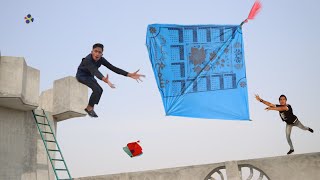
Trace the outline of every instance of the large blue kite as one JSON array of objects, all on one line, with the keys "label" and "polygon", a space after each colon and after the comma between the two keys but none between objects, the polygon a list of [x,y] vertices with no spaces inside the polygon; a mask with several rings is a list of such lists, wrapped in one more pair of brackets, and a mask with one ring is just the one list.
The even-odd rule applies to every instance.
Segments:
[{"label": "large blue kite", "polygon": [[217,119],[249,120],[248,92],[247,88],[246,69],[244,56],[242,32],[241,25],[192,25],[150,24],[147,29],[146,43],[155,77],[162,99],[166,115],[202,118]]}]

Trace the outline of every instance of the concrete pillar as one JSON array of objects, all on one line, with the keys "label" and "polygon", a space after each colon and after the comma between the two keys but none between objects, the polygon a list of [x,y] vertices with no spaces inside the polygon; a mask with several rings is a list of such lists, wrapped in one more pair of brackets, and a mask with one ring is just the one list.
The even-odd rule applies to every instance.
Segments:
[{"label": "concrete pillar", "polygon": [[53,89],[48,89],[50,90],[43,91],[41,92],[39,100],[39,105],[38,109],[44,109],[45,111],[53,113]]},{"label": "concrete pillar", "polygon": [[[39,99],[39,87],[40,71],[28,66],[23,57],[12,57],[2,56],[0,59],[0,179],[21,180],[54,180],[55,178],[50,161],[49,161],[46,150],[38,130],[35,120],[31,111],[37,108],[36,113],[43,114],[40,109],[44,109],[54,132],[56,132],[56,126],[58,121],[65,120],[69,118],[83,116],[87,114],[82,110],[86,107],[88,99],[88,88],[80,83],[73,77],[67,77],[55,81],[52,89],[42,92]],[[56,145],[52,143],[48,143],[50,149],[56,149]],[[53,140],[53,137],[49,133],[44,136],[51,136],[46,138]],[[37,117],[38,121],[44,121],[45,118]],[[48,131],[44,126],[42,129]]]},{"label": "concrete pillar", "polygon": [[241,177],[239,171],[238,165],[236,161],[227,161],[226,163],[225,161],[226,171],[227,179],[230,180],[241,180]]},{"label": "concrete pillar", "polygon": [[0,106],[5,107],[22,110],[29,110],[36,109],[38,105],[39,91],[39,87],[40,71],[36,69],[27,66],[26,62],[25,62],[24,58],[20,57],[14,57],[2,56],[0,60]]},{"label": "concrete pillar", "polygon": [[[36,125],[31,111],[24,111],[0,107],[0,175],[0,179],[7,180],[49,180],[54,180],[54,175],[49,161],[46,154],[46,151]],[[53,120],[48,116],[50,121],[55,129],[55,124]]]},{"label": "concrete pillar", "polygon": [[[48,160],[42,140],[40,136],[33,116],[31,110],[36,109],[38,105],[39,95],[40,71],[29,66],[28,67],[23,57],[10,57],[4,56],[0,58],[0,168],[0,179],[21,180],[50,179],[54,179],[54,175]],[[55,124],[50,116],[48,117],[55,130]]]}]

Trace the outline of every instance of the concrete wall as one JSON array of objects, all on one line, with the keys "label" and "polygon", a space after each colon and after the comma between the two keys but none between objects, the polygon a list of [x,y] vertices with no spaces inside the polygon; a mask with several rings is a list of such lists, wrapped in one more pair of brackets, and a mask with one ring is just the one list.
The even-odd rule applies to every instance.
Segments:
[{"label": "concrete wall", "polygon": [[[44,145],[42,140],[40,136],[31,111],[24,111],[0,107],[0,177],[1,180],[51,180],[55,179],[52,170],[50,162],[48,160]],[[55,129],[55,124],[51,117],[50,121]]]},{"label": "concrete wall", "polygon": [[189,166],[176,168],[172,168],[155,170],[137,172],[123,173],[120,174],[106,175],[89,177],[75,178],[75,180],[195,180],[199,179],[204,180],[207,175],[211,170],[220,166],[225,165],[222,163],[218,163],[216,164],[205,165]]},{"label": "concrete wall", "polygon": [[[280,180],[320,180],[320,153],[309,153],[311,154],[290,155],[268,158],[255,159],[251,160],[233,161],[229,162],[212,164],[192,166],[145,171],[106,175],[87,177],[75,178],[75,180],[208,180],[214,176],[211,176],[213,170],[220,167],[225,170],[220,171],[224,178],[225,179],[232,180],[247,179],[250,174],[245,172],[238,166],[244,165],[244,166],[249,164],[253,169],[253,179],[258,179],[260,174],[259,169],[267,176],[263,176],[263,179]],[[223,179],[219,176],[215,176],[214,179]]]},{"label": "concrete wall", "polygon": [[[40,135],[34,118],[31,110],[36,110],[37,114],[43,114],[39,109],[44,109],[51,124],[54,131],[56,131],[57,122],[63,120],[75,117],[85,116],[86,114],[83,109],[86,107],[88,100],[88,91],[87,87],[81,84],[73,77],[68,77],[60,79],[54,82],[53,88],[43,92],[39,95],[40,71],[28,66],[23,57],[14,57],[2,56],[0,59],[0,180],[51,180],[55,179],[51,164],[48,158],[45,147]],[[56,149],[55,143],[48,143],[49,149]],[[49,134],[45,134],[47,140],[53,140],[53,136]],[[61,172],[59,178],[67,177],[65,172]],[[42,130],[49,131],[49,127],[40,126]],[[45,118],[37,117],[38,121],[44,121]],[[57,162],[55,167],[59,168],[59,162]],[[56,155],[52,153],[52,158]],[[56,158],[60,158],[58,154]]]},{"label": "concrete wall", "polygon": [[250,164],[264,171],[271,179],[282,180],[320,180],[320,152],[316,153],[301,154],[293,155],[289,155],[277,157],[265,158],[260,159],[246,160],[238,161],[238,164]]}]

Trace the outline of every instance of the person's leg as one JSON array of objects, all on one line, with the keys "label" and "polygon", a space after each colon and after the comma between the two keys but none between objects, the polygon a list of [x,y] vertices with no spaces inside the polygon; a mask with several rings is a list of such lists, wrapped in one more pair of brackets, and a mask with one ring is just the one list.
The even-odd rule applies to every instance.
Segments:
[{"label": "person's leg", "polygon": [[93,82],[92,80],[92,84],[90,88],[92,89],[92,93],[89,100],[89,105],[93,108],[95,104],[98,104],[102,95],[103,91],[103,90],[100,85],[99,85],[95,79],[94,80]]},{"label": "person's leg", "polygon": [[290,149],[288,153],[286,154],[292,154],[290,153],[294,152],[293,144],[292,143],[291,139],[290,135],[291,137],[291,132],[293,125],[290,125],[286,124],[286,138],[288,143],[290,147]]},{"label": "person's leg", "polygon": [[90,77],[77,77],[78,81],[83,84],[87,85],[92,91],[87,108],[85,110],[89,113],[87,114],[91,115],[90,112],[92,112],[93,116],[96,117],[98,116],[93,111],[94,105],[99,103],[103,90],[102,88],[94,78]]},{"label": "person's leg", "polygon": [[297,119],[295,123],[294,122],[294,126],[296,126],[303,130],[307,130],[311,132],[312,134],[313,132],[314,131],[310,128],[305,126]]},{"label": "person's leg", "polygon": [[77,78],[79,82],[88,86],[92,91],[92,93],[89,100],[89,106],[93,107],[94,105],[99,103],[103,90],[102,88],[94,78],[90,77],[79,77],[81,78]]}]

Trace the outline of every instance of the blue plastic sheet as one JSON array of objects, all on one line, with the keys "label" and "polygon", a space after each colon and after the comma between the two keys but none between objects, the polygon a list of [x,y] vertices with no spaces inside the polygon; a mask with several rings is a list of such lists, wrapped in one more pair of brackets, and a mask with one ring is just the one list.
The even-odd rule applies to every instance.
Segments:
[{"label": "blue plastic sheet", "polygon": [[166,115],[215,119],[249,120],[249,111],[246,72],[243,45],[242,31],[240,25],[193,25],[189,26],[181,25],[159,24],[150,24],[147,29],[146,44],[157,84],[162,98],[164,108]]}]

